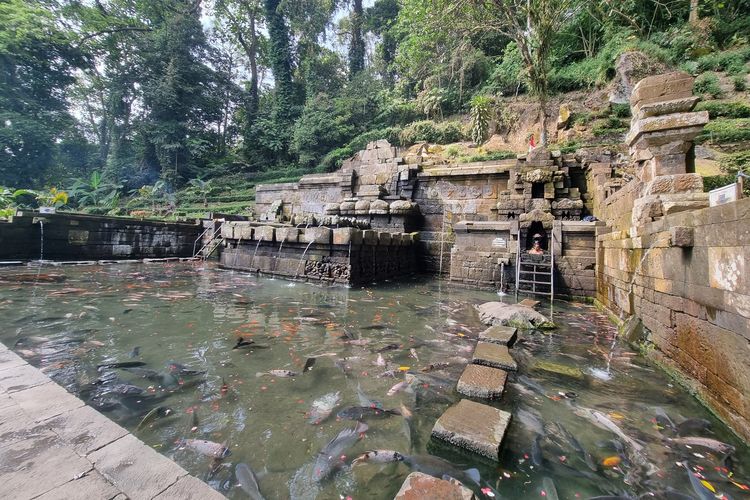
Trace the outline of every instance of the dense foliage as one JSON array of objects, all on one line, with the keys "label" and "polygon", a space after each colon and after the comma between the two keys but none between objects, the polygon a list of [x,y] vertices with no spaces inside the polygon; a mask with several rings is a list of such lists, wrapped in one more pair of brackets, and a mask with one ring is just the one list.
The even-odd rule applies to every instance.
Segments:
[{"label": "dense foliage", "polygon": [[[72,203],[107,210],[128,194],[143,206],[152,205],[154,197],[182,188],[204,206],[214,186],[209,179],[241,178],[248,183],[332,169],[371,140],[385,138],[401,146],[423,141],[446,143],[464,140],[480,144],[488,138],[491,122],[502,122],[501,97],[526,93],[542,102],[557,92],[603,87],[613,78],[615,62],[622,52],[639,48],[658,62],[696,74],[696,92],[719,99],[725,91],[719,73],[739,91],[746,89],[750,48],[750,0],[617,0],[213,0],[100,0],[92,3],[67,0],[0,0],[0,185],[33,188],[46,194],[51,186],[67,187]],[[748,105],[739,101],[702,104],[717,120],[700,139],[705,142],[747,140]],[[575,116],[574,123],[592,123],[594,135],[623,131],[626,116]],[[7,188],[5,198],[12,201],[14,191]]]}]

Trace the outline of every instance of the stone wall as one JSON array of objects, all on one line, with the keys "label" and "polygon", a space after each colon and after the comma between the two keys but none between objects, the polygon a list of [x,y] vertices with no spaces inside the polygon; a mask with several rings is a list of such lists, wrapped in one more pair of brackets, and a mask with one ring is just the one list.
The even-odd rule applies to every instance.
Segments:
[{"label": "stone wall", "polygon": [[[516,160],[485,162],[425,169],[417,175],[417,182],[414,194],[414,202],[418,204],[423,219],[420,236],[421,265],[423,271],[436,272],[441,270],[445,274],[450,273],[451,251],[455,238],[451,227],[459,221],[497,221],[497,205],[500,192],[507,190],[511,167],[516,165]],[[441,254],[443,258],[441,267],[440,258]]]},{"label": "stone wall", "polygon": [[654,347],[653,356],[682,375],[704,401],[745,438],[750,438],[750,277],[750,198],[726,205],[674,214],[637,228],[633,237],[625,231],[613,231],[598,237],[597,261],[598,301],[615,313],[640,317],[648,340]]},{"label": "stone wall", "polygon": [[44,241],[44,259],[69,261],[84,260],[129,259],[181,257],[193,257],[194,244],[203,230],[199,223],[180,223],[63,213],[48,215],[26,212],[21,212],[9,222],[0,222],[0,260],[31,260],[40,258],[41,248],[41,227],[39,220],[43,221]]},{"label": "stone wall", "polygon": [[399,278],[412,273],[416,270],[416,234],[395,233],[345,228],[312,227],[304,229],[293,227],[256,226],[251,223],[230,223],[222,225],[222,235],[229,245],[221,252],[221,267],[260,273],[294,279],[344,285],[357,285]]},{"label": "stone wall", "polygon": [[[518,236],[523,234],[518,221],[476,222],[462,221],[454,225],[455,243],[450,252],[450,281],[476,287],[507,291],[512,291],[515,283],[515,266],[518,249]],[[603,224],[575,221],[554,221],[552,230],[555,236],[555,294],[570,296],[590,297],[596,294],[596,276],[595,272],[596,256],[596,228],[603,228]]]}]

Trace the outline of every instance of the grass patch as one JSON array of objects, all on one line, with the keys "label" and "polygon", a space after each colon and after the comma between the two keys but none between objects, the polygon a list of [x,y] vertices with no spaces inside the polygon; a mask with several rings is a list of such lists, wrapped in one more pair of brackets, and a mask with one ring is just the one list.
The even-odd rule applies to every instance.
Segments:
[{"label": "grass patch", "polygon": [[468,163],[488,161],[497,161],[509,159],[514,159],[517,157],[517,153],[510,151],[494,151],[481,154],[474,155],[468,156],[462,156],[458,158],[458,163]]},{"label": "grass patch", "polygon": [[709,72],[700,75],[695,79],[694,86],[694,91],[696,94],[709,95],[715,98],[720,97],[723,93],[720,87],[719,80],[716,74]]},{"label": "grass patch", "polygon": [[695,111],[708,111],[711,119],[724,118],[750,118],[750,104],[739,101],[704,101],[697,104]]},{"label": "grass patch", "polygon": [[708,123],[701,134],[696,138],[696,142],[703,143],[721,144],[745,141],[750,141],[750,118],[729,119],[725,118],[719,118]]}]

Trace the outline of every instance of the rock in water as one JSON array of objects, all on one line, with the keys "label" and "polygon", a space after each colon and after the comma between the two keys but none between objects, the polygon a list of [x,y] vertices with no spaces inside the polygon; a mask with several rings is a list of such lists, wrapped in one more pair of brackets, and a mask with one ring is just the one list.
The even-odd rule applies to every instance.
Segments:
[{"label": "rock in water", "polygon": [[521,329],[548,329],[555,328],[555,324],[540,313],[528,307],[517,305],[511,305],[500,302],[488,302],[477,307],[480,319],[484,324],[495,326],[509,326]]}]

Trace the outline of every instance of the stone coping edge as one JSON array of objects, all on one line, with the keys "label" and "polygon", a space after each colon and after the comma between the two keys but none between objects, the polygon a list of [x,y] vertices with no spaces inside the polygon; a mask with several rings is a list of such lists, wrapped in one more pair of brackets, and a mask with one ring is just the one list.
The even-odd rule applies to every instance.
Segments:
[{"label": "stone coping edge", "polygon": [[[133,500],[160,498],[174,498],[219,500],[225,497],[166,457],[160,454],[123,428],[92,408],[0,343],[0,411],[13,410],[12,433],[5,427],[0,427],[0,434],[4,436],[3,450],[16,446],[29,446],[45,450],[51,458],[69,464],[75,463],[81,471],[72,477],[69,470],[47,469],[41,483],[33,485],[47,496],[55,496],[76,487],[77,481],[81,481],[80,488],[84,487],[83,478],[94,475],[98,478],[91,487],[97,492],[114,489]],[[33,472],[19,463],[19,470],[6,471],[10,477],[28,474],[30,480],[38,481]],[[11,493],[14,481],[0,485],[0,496]],[[36,443],[40,433],[44,433],[45,444]]]}]

